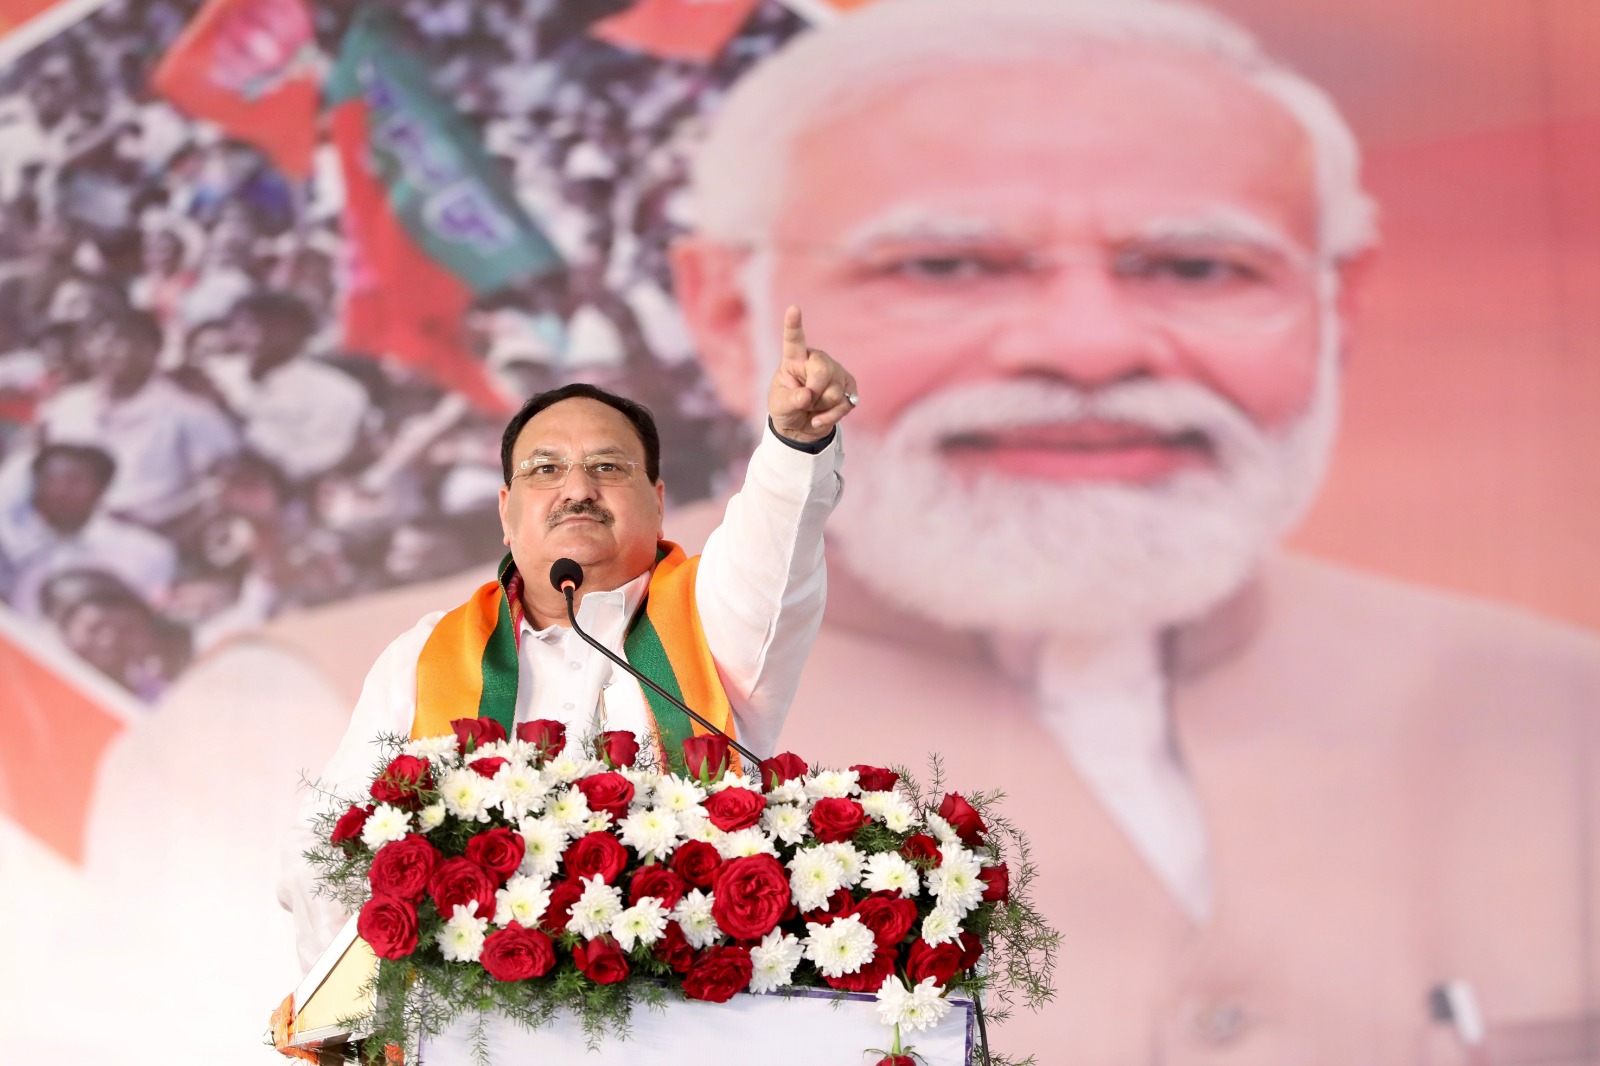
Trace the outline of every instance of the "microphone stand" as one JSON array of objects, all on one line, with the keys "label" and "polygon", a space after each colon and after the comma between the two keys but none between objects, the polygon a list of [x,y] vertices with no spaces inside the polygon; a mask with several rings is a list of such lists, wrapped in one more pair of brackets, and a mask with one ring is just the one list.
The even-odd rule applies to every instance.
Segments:
[{"label": "microphone stand", "polygon": [[562,591],[565,597],[569,621],[573,630],[586,642],[628,673],[682,711],[694,721],[710,732],[724,737],[752,768],[759,767],[761,759],[733,738],[707,720],[591,636],[577,624],[574,599],[575,588],[563,583]]}]

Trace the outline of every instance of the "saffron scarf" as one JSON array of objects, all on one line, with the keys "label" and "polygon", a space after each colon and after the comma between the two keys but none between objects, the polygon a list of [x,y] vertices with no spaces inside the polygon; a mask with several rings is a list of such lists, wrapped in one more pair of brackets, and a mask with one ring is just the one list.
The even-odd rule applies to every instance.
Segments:
[{"label": "saffron scarf", "polygon": [[[426,641],[417,664],[416,709],[410,736],[417,738],[450,734],[453,719],[491,717],[514,736],[521,623],[521,578],[509,553],[500,564],[496,580],[479,587],[467,602],[444,614]],[[631,665],[731,736],[735,729],[731,708],[706,642],[694,600],[694,585],[700,557],[688,558],[680,546],[662,540],[643,604],[631,620],[623,642],[625,657]],[[641,686],[652,721],[653,739],[663,766],[682,769],[682,740],[708,732],[647,686]]]}]

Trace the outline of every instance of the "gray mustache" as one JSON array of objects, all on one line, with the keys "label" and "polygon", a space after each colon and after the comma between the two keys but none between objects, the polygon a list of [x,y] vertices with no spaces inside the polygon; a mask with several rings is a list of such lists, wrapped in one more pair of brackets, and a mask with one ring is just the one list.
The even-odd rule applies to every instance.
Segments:
[{"label": "gray mustache", "polygon": [[614,522],[614,516],[605,508],[593,500],[576,500],[571,503],[552,510],[547,517],[547,529],[553,528],[565,519],[576,516],[585,516],[590,517],[608,526]]}]

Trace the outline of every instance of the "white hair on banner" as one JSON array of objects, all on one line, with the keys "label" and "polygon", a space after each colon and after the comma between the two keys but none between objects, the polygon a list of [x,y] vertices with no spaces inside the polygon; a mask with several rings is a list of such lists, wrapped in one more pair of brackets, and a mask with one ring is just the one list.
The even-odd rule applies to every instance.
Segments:
[{"label": "white hair on banner", "polygon": [[1319,87],[1266,55],[1249,32],[1217,13],[1172,0],[882,0],[792,41],[734,86],[695,159],[695,219],[701,233],[732,243],[756,242],[769,231],[782,196],[790,145],[811,123],[861,95],[962,63],[982,64],[1036,57],[1064,61],[1071,50],[1090,45],[1148,46],[1210,56],[1237,69],[1241,77],[1280,104],[1301,125],[1313,145],[1321,210],[1320,251],[1333,261],[1351,257],[1371,245],[1376,237],[1376,205],[1361,187],[1359,144],[1330,97]]}]

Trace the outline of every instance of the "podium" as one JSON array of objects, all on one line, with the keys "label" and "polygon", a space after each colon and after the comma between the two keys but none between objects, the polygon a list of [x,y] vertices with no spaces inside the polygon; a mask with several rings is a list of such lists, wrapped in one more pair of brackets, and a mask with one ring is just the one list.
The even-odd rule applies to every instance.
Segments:
[{"label": "podium", "polygon": [[[608,1037],[593,1051],[577,1019],[563,1013],[538,1030],[525,1029],[505,1017],[489,1016],[483,1023],[492,1066],[522,1066],[537,1062],[557,1062],[574,1066],[703,1066],[708,1062],[760,1061],[766,1066],[871,1066],[892,1046],[893,1030],[878,1019],[874,995],[819,989],[791,989],[767,995],[737,994],[725,1004],[670,999],[663,1008],[635,1007],[628,1040]],[[366,1034],[340,1022],[371,1010],[371,982],[378,960],[356,933],[352,918],[294,993],[295,1020],[287,1040],[288,1047],[317,1051],[324,1063],[347,1061]],[[901,1036],[929,1066],[965,1066],[977,1062],[975,1013],[969,1000],[951,996],[952,1008],[935,1028]],[[445,1031],[419,1039],[416,1066],[477,1066],[474,1050],[478,1016],[470,1011]]]}]

